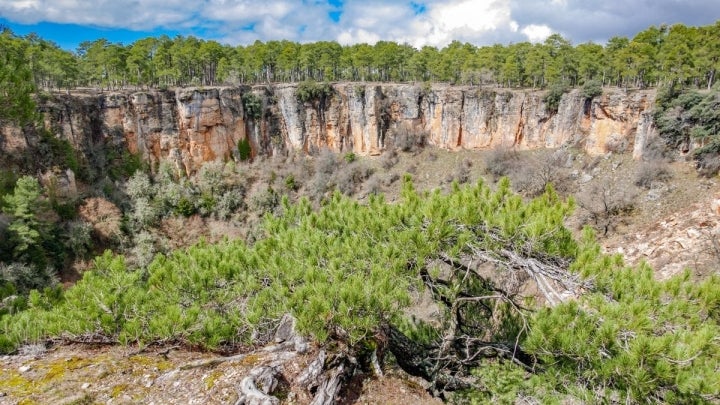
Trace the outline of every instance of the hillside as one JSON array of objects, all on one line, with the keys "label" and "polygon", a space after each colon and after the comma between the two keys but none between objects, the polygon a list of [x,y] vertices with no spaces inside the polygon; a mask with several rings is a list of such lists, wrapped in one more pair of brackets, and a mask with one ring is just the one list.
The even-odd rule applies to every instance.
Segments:
[{"label": "hillside", "polygon": [[[665,69],[661,63],[675,47],[672,40],[694,35],[693,50],[709,50],[715,26],[688,30],[676,26],[651,29],[628,42],[573,47],[555,34],[543,45],[527,45],[525,68],[532,54],[547,56],[547,69],[512,76],[513,56],[524,47],[463,48],[469,59],[504,54],[502,69],[475,71],[471,65],[427,73],[461,84],[391,82],[425,73],[372,62],[298,71],[267,59],[245,72],[247,60],[167,59],[173,70],[154,70],[160,57],[141,67],[133,56],[107,65],[111,52],[129,56],[146,44],[191,43],[191,39],[140,41],[130,46],[88,42],[80,55],[2,32],[0,41],[0,163],[0,403],[236,403],[240,404],[449,403],[716,403],[720,401],[720,300],[719,249],[720,88],[712,86],[715,65],[700,57],[694,70]],[[54,55],[67,63],[50,74],[35,62]],[[645,65],[630,57],[639,46],[656,56]],[[308,79],[348,76],[361,81],[317,82]],[[398,44],[381,43],[369,49],[381,56]],[[429,48],[399,56],[398,62],[415,60]],[[606,56],[613,64],[583,71]],[[83,80],[65,75],[74,69],[89,74]],[[222,48],[229,55],[244,55],[245,48]],[[336,49],[331,43],[296,48]],[[254,78],[232,86],[239,73]],[[437,60],[454,61],[443,49]],[[571,56],[592,55],[573,65]],[[271,49],[258,42],[251,49]]]}]

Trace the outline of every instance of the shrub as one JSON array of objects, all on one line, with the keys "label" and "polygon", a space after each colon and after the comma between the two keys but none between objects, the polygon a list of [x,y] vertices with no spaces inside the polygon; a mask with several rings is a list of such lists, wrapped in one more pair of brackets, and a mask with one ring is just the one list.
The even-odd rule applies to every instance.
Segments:
[{"label": "shrub", "polygon": [[154,225],[160,217],[160,212],[152,201],[147,198],[141,197],[135,200],[132,208],[128,215],[131,222],[132,230],[138,231],[147,227]]},{"label": "shrub", "polygon": [[262,117],[262,100],[256,95],[251,92],[247,92],[242,95],[242,102],[246,117],[247,118],[256,120]]},{"label": "shrub", "polygon": [[204,217],[210,216],[214,212],[216,204],[216,199],[214,195],[207,193],[203,193],[197,201],[196,199],[196,206],[198,213]]},{"label": "shrub", "polygon": [[582,89],[582,95],[587,99],[592,99],[598,96],[602,95],[603,90],[602,89],[602,85],[600,81],[594,79],[585,82]]},{"label": "shrub", "polygon": [[195,178],[196,183],[198,188],[201,193],[206,193],[212,195],[220,194],[224,191],[225,173],[224,174],[225,164],[217,159],[216,161],[204,164],[200,169]]},{"label": "shrub", "polygon": [[352,163],[356,161],[357,160],[357,156],[355,153],[351,152],[347,153],[343,156],[343,157],[346,163]]},{"label": "shrub", "polygon": [[52,268],[48,267],[37,267],[31,264],[13,262],[6,264],[0,262],[0,282],[4,281],[10,283],[18,293],[24,295],[28,294],[31,290],[39,290],[56,285],[59,282],[57,276]]},{"label": "shrub", "polygon": [[187,197],[183,196],[177,202],[174,208],[173,212],[177,215],[188,217],[193,216],[196,212],[196,208],[194,203]]},{"label": "shrub", "polygon": [[274,212],[280,204],[280,195],[269,185],[266,187],[261,189],[251,196],[250,203],[251,208],[256,211],[261,215]]},{"label": "shrub", "polygon": [[248,138],[244,138],[240,140],[239,139],[237,148],[238,150],[238,154],[240,161],[249,161],[252,157],[252,149]]},{"label": "shrub", "polygon": [[290,174],[285,177],[285,181],[284,181],[286,189],[290,191],[295,191],[298,189],[298,185],[296,182],[295,176],[292,174]]},{"label": "shrub", "polygon": [[535,197],[543,194],[548,186],[552,185],[555,190],[562,195],[567,195],[572,191],[573,185],[570,175],[564,167],[570,155],[561,149],[553,152],[549,151],[538,151],[533,155],[525,159],[522,159],[522,163],[517,165],[510,175],[517,190],[524,195],[531,197]]},{"label": "shrub", "polygon": [[146,231],[142,231],[135,234],[133,238],[133,246],[130,250],[131,263],[138,268],[144,269],[151,263],[157,252],[155,241],[157,240],[152,234]]},{"label": "shrub", "polygon": [[338,163],[336,154],[329,150],[330,149],[323,148],[318,155],[315,161],[315,173],[331,174],[337,169]]},{"label": "shrub", "polygon": [[653,183],[658,181],[662,182],[671,179],[671,174],[665,163],[658,161],[651,161],[649,162],[643,162],[639,167],[635,175],[634,184],[639,187],[642,187],[646,189],[650,189]]},{"label": "shrub", "polygon": [[557,113],[561,100],[563,96],[568,90],[567,84],[561,83],[556,83],[551,85],[549,89],[543,98],[547,111],[553,113]]},{"label": "shrub", "polygon": [[705,177],[713,177],[717,175],[720,171],[720,156],[710,154],[706,154],[701,156],[697,161],[697,168],[700,174]]},{"label": "shrub", "polygon": [[92,240],[91,236],[93,228],[91,224],[81,220],[77,220],[69,222],[65,225],[64,246],[78,258],[83,258],[89,252],[92,245]]},{"label": "shrub", "polygon": [[133,201],[141,198],[152,199],[155,195],[156,188],[153,185],[149,177],[145,172],[138,170],[129,178],[125,185],[125,190],[127,194]]},{"label": "shrub", "polygon": [[466,158],[459,162],[456,168],[455,173],[454,179],[460,184],[464,184],[468,182],[470,178],[470,169],[472,166],[472,161]]},{"label": "shrub", "polygon": [[317,102],[322,103],[333,94],[333,89],[331,85],[327,83],[319,83],[309,80],[298,83],[296,94],[297,98],[302,102]]},{"label": "shrub", "polygon": [[8,194],[12,192],[17,181],[18,177],[16,173],[10,170],[0,169],[0,199],[6,194]]},{"label": "shrub", "polygon": [[399,161],[399,157],[396,151],[396,149],[392,148],[387,148],[382,154],[380,158],[380,163],[382,167],[386,170],[388,170],[395,166]]},{"label": "shrub", "polygon": [[385,148],[390,149],[396,148],[404,152],[415,152],[424,147],[426,143],[429,133],[425,130],[415,127],[412,123],[404,122],[388,130],[386,135]]},{"label": "shrub", "polygon": [[145,164],[140,154],[134,154],[124,149],[119,151],[111,147],[107,153],[108,168],[107,169],[108,176],[115,181],[130,177],[136,172],[141,171],[145,168]]},{"label": "shrub", "polygon": [[496,180],[501,177],[509,175],[519,164],[519,155],[513,149],[505,147],[498,147],[490,151],[485,163],[486,167],[485,169],[487,173],[492,174]]},{"label": "shrub", "polygon": [[237,187],[223,193],[217,201],[215,208],[215,212],[218,219],[227,219],[238,209],[243,206],[244,196],[244,189]]},{"label": "shrub", "polygon": [[336,175],[336,179],[335,183],[339,191],[346,195],[350,195],[354,194],[360,185],[371,176],[372,170],[359,162],[355,162],[348,165],[340,170]]}]

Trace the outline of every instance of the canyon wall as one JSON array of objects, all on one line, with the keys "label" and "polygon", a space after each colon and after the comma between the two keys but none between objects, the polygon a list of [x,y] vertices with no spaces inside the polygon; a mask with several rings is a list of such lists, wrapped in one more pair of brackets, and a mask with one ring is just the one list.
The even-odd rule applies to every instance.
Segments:
[{"label": "canyon wall", "polygon": [[[246,138],[250,143],[253,155],[276,155],[296,151],[312,153],[325,147],[338,152],[352,151],[361,155],[378,155],[396,135],[424,135],[428,145],[451,150],[508,147],[524,149],[576,146],[591,154],[603,154],[610,150],[629,150],[640,159],[646,144],[655,134],[651,111],[656,93],[652,90],[634,91],[607,88],[603,95],[590,100],[583,97],[579,90],[573,90],[562,97],[556,112],[550,112],[544,102],[542,91],[500,90],[442,85],[342,83],[333,85],[329,95],[300,101],[297,95],[297,85],[285,84],[271,86],[207,88],[187,88],[171,90],[57,94],[42,99],[39,104],[47,127],[85,153],[102,144],[111,144],[142,155],[151,165],[163,160],[171,161],[181,170],[192,174],[206,161],[237,158],[237,143]],[[17,128],[4,128],[1,146],[7,154],[22,148],[29,142]]]}]

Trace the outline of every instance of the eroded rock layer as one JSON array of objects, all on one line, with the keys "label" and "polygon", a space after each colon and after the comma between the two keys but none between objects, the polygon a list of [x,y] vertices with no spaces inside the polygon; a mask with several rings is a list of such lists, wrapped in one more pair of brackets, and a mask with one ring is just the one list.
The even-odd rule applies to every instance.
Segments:
[{"label": "eroded rock layer", "polygon": [[[650,111],[656,94],[652,90],[627,92],[621,89],[606,89],[603,95],[590,100],[582,96],[578,89],[563,95],[556,112],[549,110],[543,100],[543,91],[496,90],[440,85],[342,83],[333,85],[330,96],[300,102],[294,84],[267,86],[224,88],[189,88],[160,91],[128,91],[97,94],[81,93],[56,95],[40,100],[46,126],[85,153],[101,142],[122,147],[133,153],[140,153],[151,165],[163,160],[171,161],[181,170],[191,174],[205,162],[236,157],[238,141],[249,139],[253,155],[275,155],[295,151],[312,153],[325,147],[338,152],[351,151],[363,155],[378,155],[392,138],[401,133],[426,136],[428,145],[451,150],[511,147],[519,149],[552,148],[573,145],[591,154],[601,154],[611,150],[632,150],[635,157],[640,158],[647,142],[656,135]],[[18,129],[4,128],[2,146],[9,154],[27,143]]]}]

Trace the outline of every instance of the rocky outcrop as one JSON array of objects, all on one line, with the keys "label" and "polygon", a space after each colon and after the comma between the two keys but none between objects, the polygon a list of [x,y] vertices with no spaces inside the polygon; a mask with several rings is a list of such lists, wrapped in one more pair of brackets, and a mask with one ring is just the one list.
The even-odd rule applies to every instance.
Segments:
[{"label": "rocky outcrop", "polygon": [[[390,140],[402,131],[424,136],[429,145],[450,150],[510,147],[519,149],[552,148],[571,145],[581,148],[591,154],[601,154],[611,150],[631,150],[636,158],[642,157],[644,146],[656,134],[649,110],[654,103],[655,92],[651,90],[627,92],[621,89],[607,89],[602,96],[588,100],[577,89],[564,95],[556,112],[548,111],[541,91],[500,90],[443,85],[425,86],[405,84],[340,83],[332,86],[332,95],[300,102],[294,84],[228,88],[191,88],[161,91],[121,92],[96,94],[78,93],[51,96],[40,102],[46,126],[88,155],[100,144],[122,146],[131,152],[140,154],[153,166],[163,160],[172,162],[181,171],[192,173],[205,162],[236,157],[238,141],[249,140],[254,155],[275,155],[295,151],[313,153],[321,148],[367,155],[379,154]],[[4,128],[1,146],[7,151],[16,150],[27,143],[18,129]],[[245,106],[249,98],[260,103],[260,112],[250,113]]]},{"label": "rocky outcrop", "polygon": [[659,279],[667,279],[682,273],[690,268],[695,276],[701,277],[716,273],[720,259],[720,195],[716,194],[707,197],[698,195],[700,201],[690,205],[668,216],[657,219],[638,231],[620,236],[604,246],[607,253],[621,253],[630,264],[636,265],[644,261],[656,270],[654,275]]}]

